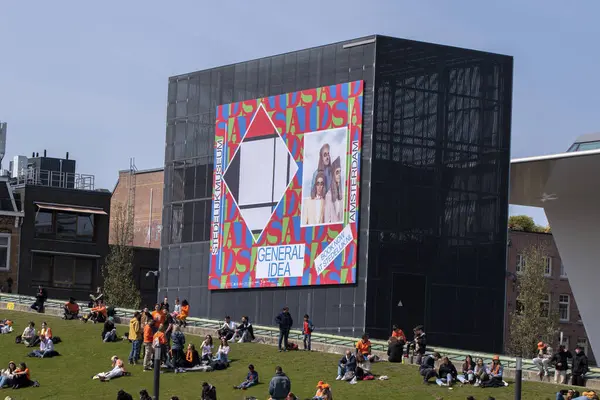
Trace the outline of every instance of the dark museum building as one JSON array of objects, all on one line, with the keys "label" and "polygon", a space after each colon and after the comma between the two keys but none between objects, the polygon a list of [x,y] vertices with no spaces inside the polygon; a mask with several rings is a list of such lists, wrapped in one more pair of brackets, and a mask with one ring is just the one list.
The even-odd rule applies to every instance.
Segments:
[{"label": "dark museum building", "polygon": [[[190,300],[192,316],[221,319],[227,314],[236,319],[247,314],[255,324],[272,325],[274,316],[284,304],[289,306],[298,328],[304,314],[310,314],[318,332],[358,337],[364,331],[377,338],[388,337],[393,323],[410,332],[415,325],[424,324],[431,345],[498,352],[503,349],[506,252],[513,59],[508,56],[381,36],[371,36],[177,76],[169,78],[165,170],[164,204],[159,286],[159,297],[166,294]],[[210,226],[215,110],[218,105],[341,83],[364,80],[364,90],[359,243],[357,284],[351,285],[208,291]]]},{"label": "dark museum building", "polygon": [[76,173],[75,160],[69,159],[68,154],[64,159],[36,155],[27,160],[27,168],[11,178],[11,184],[19,197],[24,215],[21,227],[21,234],[19,254],[18,289],[19,294],[35,295],[38,285],[46,287],[50,298],[67,299],[72,295],[79,301],[85,301],[97,286],[101,286],[102,280],[101,267],[109,249],[108,240],[111,193],[106,190],[94,190],[94,176]]}]

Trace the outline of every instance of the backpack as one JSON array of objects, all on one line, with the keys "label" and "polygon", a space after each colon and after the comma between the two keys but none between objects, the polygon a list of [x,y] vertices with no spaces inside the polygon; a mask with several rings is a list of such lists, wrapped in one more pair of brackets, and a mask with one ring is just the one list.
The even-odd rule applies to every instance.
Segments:
[{"label": "backpack", "polygon": [[292,342],[288,342],[288,344],[287,349],[290,350],[298,350],[298,345]]},{"label": "backpack", "polygon": [[22,342],[22,336],[20,335],[18,336],[16,336],[15,339],[15,343],[17,344],[21,344]]},{"label": "backpack", "polygon": [[57,344],[62,342],[62,339],[58,336],[53,336],[52,338],[52,342],[55,344]]}]

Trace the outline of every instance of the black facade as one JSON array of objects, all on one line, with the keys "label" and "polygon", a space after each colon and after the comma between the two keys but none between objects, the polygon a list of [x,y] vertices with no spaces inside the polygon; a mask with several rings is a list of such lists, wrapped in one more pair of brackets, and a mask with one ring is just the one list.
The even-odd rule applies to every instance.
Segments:
[{"label": "black facade", "polygon": [[[373,36],[173,77],[169,81],[162,246],[160,268],[159,294],[189,299],[192,315],[212,318],[250,316],[255,323],[272,325],[274,315],[284,304],[289,306],[297,322],[307,312],[321,332],[356,336],[367,330],[374,337],[386,337],[394,323],[409,331],[415,324],[425,324],[432,344],[444,346],[494,351],[502,349],[503,316],[512,76],[512,57],[379,36]],[[208,291],[209,250],[208,241],[210,218],[215,110],[217,105],[352,81],[364,80],[363,142],[361,172],[361,205],[357,284],[348,286]]]},{"label": "black facade", "polygon": [[157,275],[152,272],[158,272],[160,256],[160,250],[151,248],[133,247],[133,279],[140,292],[141,298],[141,308],[147,307],[152,310],[157,301],[158,285],[158,280]]},{"label": "black facade", "polygon": [[108,252],[109,221],[111,192],[105,191],[88,191],[37,185],[25,185],[15,189],[20,193],[24,214],[21,230],[19,271],[18,278],[19,294],[34,295],[39,284],[47,289],[49,297],[63,299],[73,296],[80,301],[88,299],[91,292],[102,283],[102,263]]}]

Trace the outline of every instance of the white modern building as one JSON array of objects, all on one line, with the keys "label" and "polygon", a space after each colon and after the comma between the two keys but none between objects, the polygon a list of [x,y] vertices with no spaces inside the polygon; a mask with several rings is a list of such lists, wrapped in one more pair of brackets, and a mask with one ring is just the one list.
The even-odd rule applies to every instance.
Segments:
[{"label": "white modern building", "polygon": [[600,133],[580,136],[566,153],[512,160],[510,180],[510,204],[543,208],[550,224],[560,255],[565,267],[574,296],[592,348],[596,355],[600,353]]}]

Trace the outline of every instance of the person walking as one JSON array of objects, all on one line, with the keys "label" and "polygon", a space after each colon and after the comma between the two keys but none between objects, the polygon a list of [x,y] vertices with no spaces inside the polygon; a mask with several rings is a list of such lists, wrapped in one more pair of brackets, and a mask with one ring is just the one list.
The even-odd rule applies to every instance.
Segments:
[{"label": "person walking", "polygon": [[[293,325],[293,320],[288,308],[287,306],[282,309],[282,311],[275,319],[275,321],[278,325],[280,330],[278,344],[279,351],[288,351],[288,342],[289,334],[290,330]],[[282,341],[284,346],[282,349]]]}]

